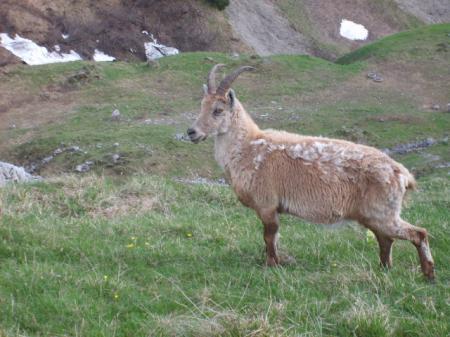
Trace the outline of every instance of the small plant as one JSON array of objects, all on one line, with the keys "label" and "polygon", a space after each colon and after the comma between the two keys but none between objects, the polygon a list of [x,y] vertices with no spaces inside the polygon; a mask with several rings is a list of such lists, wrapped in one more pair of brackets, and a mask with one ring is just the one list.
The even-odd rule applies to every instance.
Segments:
[{"label": "small plant", "polygon": [[206,0],[209,4],[219,9],[220,10],[224,10],[229,4],[229,0]]}]

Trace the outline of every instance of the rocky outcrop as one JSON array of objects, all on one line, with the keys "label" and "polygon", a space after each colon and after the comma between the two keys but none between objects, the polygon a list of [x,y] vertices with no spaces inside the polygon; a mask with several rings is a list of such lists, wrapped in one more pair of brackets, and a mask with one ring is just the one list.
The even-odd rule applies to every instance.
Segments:
[{"label": "rocky outcrop", "polygon": [[0,162],[0,187],[4,186],[10,182],[25,182],[34,181],[42,179],[42,178],[38,176],[34,176],[26,172],[24,168],[20,167],[4,162]]}]

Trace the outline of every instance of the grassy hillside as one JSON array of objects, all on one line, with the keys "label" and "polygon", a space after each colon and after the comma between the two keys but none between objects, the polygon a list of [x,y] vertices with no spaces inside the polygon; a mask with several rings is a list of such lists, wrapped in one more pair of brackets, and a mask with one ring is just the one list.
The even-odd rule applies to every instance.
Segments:
[{"label": "grassy hillside", "polygon": [[[369,45],[362,47],[357,50],[346,55],[336,61],[340,64],[347,64],[358,61],[367,60],[375,60],[380,61],[388,59],[392,60],[398,58],[409,61],[418,60],[429,62],[435,59],[439,59],[443,58],[448,61],[449,57],[450,47],[449,24],[439,24],[435,25],[425,26],[418,29],[402,32],[379,40]],[[447,55],[442,58],[442,54]],[[444,71],[449,69],[443,69]]]},{"label": "grassy hillside", "polygon": [[[449,336],[450,271],[448,267],[450,228],[449,144],[450,113],[430,109],[431,104],[447,105],[450,53],[443,47],[449,44],[450,25],[441,25],[387,38],[343,59],[341,65],[306,56],[246,57],[235,58],[219,53],[187,53],[162,59],[157,66],[135,63],[76,63],[31,67],[20,66],[4,70],[0,84],[0,159],[25,165],[38,162],[45,181],[26,185],[11,185],[0,190],[0,336],[422,336]],[[433,137],[438,143],[422,150],[392,155],[417,174],[420,187],[404,209],[404,219],[429,229],[431,247],[436,263],[437,283],[429,284],[422,277],[414,246],[403,241],[395,244],[393,270],[386,272],[378,267],[377,244],[363,229],[353,224],[336,231],[283,216],[281,230],[281,250],[297,259],[292,265],[274,269],[264,268],[262,227],[253,212],[241,206],[228,186],[189,184],[178,178],[218,178],[223,175],[213,160],[212,139],[196,146],[175,138],[191,124],[199,108],[201,85],[211,66],[217,62],[227,63],[227,71],[244,64],[254,65],[258,71],[240,76],[234,87],[240,100],[261,126],[348,139],[383,148]],[[89,160],[94,163],[91,173],[73,174],[75,166]],[[383,75],[384,81],[377,84],[366,77],[371,70]],[[46,164],[41,162],[58,148],[63,151]],[[112,110],[120,109],[120,121],[111,120]],[[80,150],[66,150],[76,145]]]}]

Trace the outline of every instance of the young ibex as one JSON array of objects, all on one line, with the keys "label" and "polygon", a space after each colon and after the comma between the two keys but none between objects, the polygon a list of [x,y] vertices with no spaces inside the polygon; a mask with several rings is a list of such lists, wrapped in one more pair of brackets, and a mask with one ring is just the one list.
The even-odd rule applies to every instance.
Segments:
[{"label": "young ibex", "polygon": [[215,73],[222,63],[213,67],[209,74],[202,101],[200,115],[187,132],[192,142],[197,143],[211,135],[215,135],[215,157],[239,199],[244,205],[255,210],[264,225],[264,237],[267,255],[266,265],[274,266],[280,263],[277,253],[277,234],[279,226],[278,213],[288,213],[314,223],[331,224],[346,220],[354,220],[372,231],[378,240],[381,264],[386,267],[392,266],[391,247],[394,239],[410,240],[417,248],[423,273],[430,280],[434,279],[434,264],[427,238],[427,231],[423,228],[413,226],[400,218],[402,201],[406,191],[415,187],[415,180],[406,168],[375,148],[342,140],[305,136],[274,130],[260,130],[238,100],[230,86],[241,73],[254,69],[247,66],[239,68],[223,79],[217,88],[215,82]]}]

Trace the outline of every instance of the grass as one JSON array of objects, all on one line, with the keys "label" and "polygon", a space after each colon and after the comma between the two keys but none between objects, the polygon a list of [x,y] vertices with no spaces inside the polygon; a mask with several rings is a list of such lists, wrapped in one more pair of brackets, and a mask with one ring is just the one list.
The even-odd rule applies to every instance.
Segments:
[{"label": "grass", "polygon": [[294,256],[297,261],[289,267],[270,269],[264,267],[262,228],[255,215],[240,206],[228,187],[184,185],[159,176],[139,175],[120,180],[92,175],[84,177],[67,176],[29,185],[12,185],[1,191],[2,224],[1,228],[0,313],[4,335],[48,336],[176,336],[245,336],[301,335],[309,336],[444,336],[450,333],[448,300],[450,272],[446,266],[449,242],[448,204],[449,184],[445,178],[430,178],[421,184],[423,191],[411,202],[404,215],[409,221],[426,226],[430,231],[438,278],[436,284],[429,284],[422,278],[413,246],[404,242],[397,243],[394,255],[395,268],[388,273],[379,268],[376,243],[366,237],[366,232],[358,227],[330,230],[303,223],[290,217],[282,218],[282,250]]},{"label": "grass", "polygon": [[[13,113],[5,113],[0,125],[0,151],[2,160],[25,164],[43,159],[59,147],[80,146],[81,152],[64,152],[39,171],[47,180],[31,184],[14,184],[0,189],[0,336],[356,336],[449,336],[450,271],[448,267],[450,189],[446,165],[450,160],[447,142],[450,114],[425,110],[422,100],[448,96],[447,79],[441,76],[449,54],[442,50],[433,55],[432,62],[415,54],[413,46],[426,53],[440,43],[448,24],[418,30],[422,43],[417,47],[415,34],[407,33],[380,41],[340,65],[307,56],[242,57],[233,58],[221,53],[185,53],[160,60],[158,67],[117,62],[98,64],[80,62],[32,67],[19,66],[9,70],[0,86],[3,94],[24,98]],[[253,212],[241,206],[227,186],[189,185],[172,178],[206,177],[214,179],[223,175],[213,160],[212,140],[196,145],[176,140],[174,134],[183,132],[196,116],[201,96],[201,84],[213,63],[227,63],[227,70],[249,63],[258,69],[255,73],[242,75],[234,87],[239,98],[262,127],[274,127],[302,133],[344,138],[383,148],[430,137],[442,140],[439,144],[418,152],[395,156],[419,177],[419,191],[413,195],[402,215],[410,222],[427,228],[437,268],[437,283],[429,284],[422,277],[414,247],[406,242],[395,243],[393,269],[387,273],[378,266],[377,244],[363,229],[353,224],[336,231],[282,216],[281,251],[295,257],[296,263],[276,270],[264,267],[262,227]],[[406,91],[390,78],[381,84],[369,83],[365,76],[372,68],[387,70],[400,63],[411,67],[395,71],[401,82],[414,83],[409,69],[417,67],[413,76],[423,75],[418,90]],[[94,161],[94,169],[86,175],[73,175],[74,166],[88,160]],[[111,121],[111,112],[117,108],[121,113],[121,121]],[[89,74],[81,81],[70,80],[81,71]],[[17,124],[16,128],[3,127],[6,119]],[[118,163],[111,159],[115,153],[121,154]]]}]

